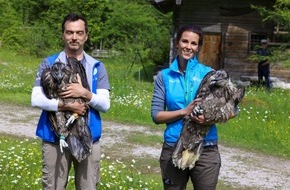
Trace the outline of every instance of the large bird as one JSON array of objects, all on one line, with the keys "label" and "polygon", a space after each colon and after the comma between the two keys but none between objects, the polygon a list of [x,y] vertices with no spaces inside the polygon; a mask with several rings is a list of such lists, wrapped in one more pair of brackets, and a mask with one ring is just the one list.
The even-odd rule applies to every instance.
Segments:
[{"label": "large bird", "polygon": [[[201,101],[198,102],[193,109],[192,114],[197,116],[200,115],[204,115],[206,122],[224,123],[234,115],[236,116],[237,106],[241,101],[244,96],[245,92],[245,88],[242,86],[235,86],[231,81],[229,76],[227,72],[223,70],[209,72],[204,78],[201,83],[197,93],[197,98],[201,98]],[[172,156],[173,165],[183,170],[186,168],[192,169],[195,165],[195,163],[198,159],[203,149],[204,142],[204,138],[208,132],[211,125],[201,125],[191,120],[190,116],[186,116],[183,121],[183,127],[181,133]]]},{"label": "large bird", "polygon": [[[79,162],[85,159],[91,151],[92,144],[92,140],[90,131],[86,123],[87,115],[82,116],[77,114],[70,111],[63,111],[53,112],[49,111],[48,116],[53,130],[60,140],[60,146],[61,152],[63,152],[63,148],[68,147],[72,154],[76,159]],[[44,92],[46,96],[50,99],[59,99],[64,105],[73,102],[77,101],[81,103],[86,103],[83,99],[79,98],[67,98],[63,99],[59,97],[58,93],[66,89],[68,84],[73,83],[77,83],[81,82],[85,88],[89,88],[87,83],[86,74],[83,66],[79,63],[77,59],[73,58],[68,58],[68,64],[63,63],[59,61],[54,63],[51,67],[44,70],[41,77],[41,81]],[[81,80],[80,82],[78,79],[78,75]]]}]

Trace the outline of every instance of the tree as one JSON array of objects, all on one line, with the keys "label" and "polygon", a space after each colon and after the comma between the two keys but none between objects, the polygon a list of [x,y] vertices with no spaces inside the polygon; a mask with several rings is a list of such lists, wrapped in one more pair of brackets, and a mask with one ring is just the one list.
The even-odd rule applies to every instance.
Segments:
[{"label": "tree", "polygon": [[102,43],[106,49],[115,49],[126,53],[133,56],[137,52],[145,62],[150,59],[154,62],[162,63],[167,57],[167,53],[169,49],[169,42],[171,26],[171,15],[164,15],[158,12],[148,1],[140,0],[116,0],[112,1],[106,0],[52,0],[48,1],[44,0],[18,0],[0,1],[0,35],[4,46],[13,48],[20,52],[35,55],[42,57],[53,52],[58,51],[62,48],[61,31],[61,23],[64,16],[71,12],[79,13],[83,15],[87,18],[89,27],[89,39],[86,48],[88,51]]},{"label": "tree", "polygon": [[137,56],[145,62],[150,59],[151,61],[164,64],[165,59],[167,59],[167,53],[169,49],[169,44],[171,25],[171,15],[164,15],[159,12],[148,2],[145,4],[140,1],[120,0],[116,0],[110,3],[106,17],[107,18],[103,26],[102,30],[107,32],[102,33],[103,45],[107,48],[112,48],[123,52],[134,60]]},{"label": "tree", "polygon": [[289,41],[290,37],[289,35],[290,29],[290,1],[288,0],[276,0],[275,5],[274,3],[273,7],[269,8],[262,6],[256,6],[252,5],[252,8],[258,11],[258,12],[262,17],[264,22],[274,22],[278,27],[282,27],[285,29],[284,30],[288,31],[288,35],[286,35],[286,37],[285,41]]},{"label": "tree", "polygon": [[[290,1],[288,0],[277,0],[271,8],[269,8],[262,6],[256,6],[252,5],[252,8],[258,11],[258,12],[262,17],[264,22],[273,22],[278,27],[282,27],[285,32],[284,31],[283,35],[278,34],[275,34],[275,38],[281,40],[279,41],[284,42],[284,44],[282,43],[280,47],[272,48],[272,52],[273,56],[270,57],[269,60],[272,64],[271,63],[272,66],[277,65],[284,67],[289,67],[290,63],[289,59],[290,55],[286,50],[289,49],[290,31]],[[256,55],[252,55],[251,57],[250,55],[250,60],[254,61],[258,61],[262,58]]]}]

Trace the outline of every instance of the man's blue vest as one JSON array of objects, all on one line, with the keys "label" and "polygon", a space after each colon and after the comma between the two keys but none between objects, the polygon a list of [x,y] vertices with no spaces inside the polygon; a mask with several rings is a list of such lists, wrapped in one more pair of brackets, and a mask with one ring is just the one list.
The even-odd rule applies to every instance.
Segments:
[{"label": "man's blue vest", "polygon": [[[42,139],[42,140],[50,142],[55,142],[57,138],[57,137],[54,131],[52,130],[51,123],[49,119],[47,111],[43,110],[42,112],[37,126],[36,135]],[[100,139],[102,131],[102,126],[101,119],[100,115],[98,111],[94,109],[90,109],[89,112],[89,118],[88,125],[91,132],[93,142],[97,141]],[[98,78],[98,74],[96,71],[93,75],[92,86],[92,92],[96,94],[96,83]],[[59,55],[59,53],[57,53],[47,58],[48,62],[49,62],[50,66],[52,66]],[[96,67],[98,67],[99,63],[96,63]]]}]

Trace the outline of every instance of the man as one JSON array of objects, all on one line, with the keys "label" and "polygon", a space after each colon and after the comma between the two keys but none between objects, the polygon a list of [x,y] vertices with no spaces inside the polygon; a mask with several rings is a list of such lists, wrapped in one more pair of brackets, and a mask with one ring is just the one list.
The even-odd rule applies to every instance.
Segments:
[{"label": "man", "polygon": [[[43,156],[42,181],[44,189],[57,190],[61,190],[65,189],[68,181],[68,175],[72,162],[75,170],[75,185],[78,190],[94,190],[100,179],[100,147],[99,140],[101,136],[101,119],[98,111],[104,112],[108,111],[110,104],[109,89],[110,91],[108,76],[104,64],[93,58],[84,52],[84,45],[88,38],[88,27],[87,20],[83,17],[74,13],[66,15],[62,23],[62,39],[64,43],[64,51],[46,58],[41,64],[38,71],[32,92],[31,101],[32,106],[43,109],[37,128],[36,133],[42,140],[42,152]],[[59,139],[51,129],[51,125],[47,117],[47,111],[63,111],[68,110],[81,115],[88,113],[87,123],[91,132],[93,143],[91,151],[88,157],[80,162],[76,161],[67,148],[62,154],[59,145]],[[77,83],[69,84],[66,90],[58,94],[63,98],[73,97],[74,98],[82,98],[87,101],[89,106],[83,103],[75,102],[63,105],[62,102],[55,99],[49,99],[44,95],[41,83],[41,75],[43,70],[51,66],[54,62],[59,61],[67,63],[67,57],[75,57],[84,68],[90,90],[84,88],[81,84]]]},{"label": "man", "polygon": [[[268,91],[270,88],[270,65],[267,57],[264,58],[261,58],[261,61],[259,61],[258,66],[258,85],[261,86],[263,81],[263,77],[264,77],[266,82],[266,87]],[[263,56],[270,56],[271,54],[271,53],[268,49],[268,42],[266,39],[262,39],[261,42],[261,46],[257,51],[257,55]]]}]

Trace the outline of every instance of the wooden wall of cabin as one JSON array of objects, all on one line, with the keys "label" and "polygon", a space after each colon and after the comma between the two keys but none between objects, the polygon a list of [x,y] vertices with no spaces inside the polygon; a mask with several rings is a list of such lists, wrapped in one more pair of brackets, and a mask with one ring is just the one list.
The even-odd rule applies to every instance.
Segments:
[{"label": "wooden wall of cabin", "polygon": [[[264,33],[270,40],[272,39],[273,25],[268,23],[263,23],[261,18],[258,13],[250,9],[250,4],[261,4],[265,6],[268,2],[269,6],[272,1],[263,0],[265,1],[257,0],[210,0],[202,1],[188,0],[182,0],[182,5],[178,7],[174,10],[174,24],[176,31],[180,25],[192,23],[202,27],[206,35],[221,35],[221,43],[219,53],[219,58],[218,69],[222,68],[228,71],[233,79],[239,80],[241,75],[253,76],[257,76],[257,63],[253,63],[248,60],[249,55],[254,52],[250,52],[250,41],[251,33]],[[273,70],[271,73],[282,80],[290,80],[290,76],[289,72],[285,73]]]}]

